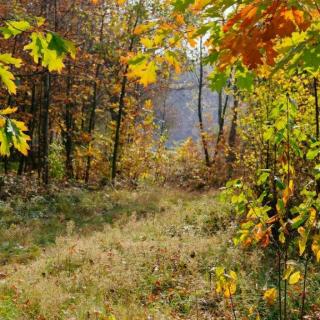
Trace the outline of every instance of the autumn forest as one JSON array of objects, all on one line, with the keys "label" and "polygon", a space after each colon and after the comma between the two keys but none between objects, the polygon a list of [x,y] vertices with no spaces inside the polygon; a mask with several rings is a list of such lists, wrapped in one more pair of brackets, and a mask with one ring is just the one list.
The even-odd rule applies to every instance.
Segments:
[{"label": "autumn forest", "polygon": [[0,0],[0,320],[160,320],[164,319],[205,320],[287,320],[320,319],[320,108],[319,104],[320,70],[320,3],[315,0]]}]

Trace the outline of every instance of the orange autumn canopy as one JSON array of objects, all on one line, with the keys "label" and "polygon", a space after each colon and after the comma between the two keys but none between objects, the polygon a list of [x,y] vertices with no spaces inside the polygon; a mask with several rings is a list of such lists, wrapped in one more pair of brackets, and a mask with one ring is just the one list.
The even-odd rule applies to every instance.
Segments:
[{"label": "orange autumn canopy", "polygon": [[277,53],[274,47],[277,40],[283,38],[291,36],[293,32],[300,31],[305,31],[310,25],[314,17],[319,15],[318,11],[309,12],[289,5],[287,1],[282,1],[278,0],[270,1],[257,0],[252,3],[241,8],[239,12],[235,14],[228,20],[223,29],[225,34],[221,46],[221,50],[226,50],[220,61],[220,68],[223,69],[228,65],[238,58],[241,58],[243,63],[252,70],[262,64],[274,65]]}]

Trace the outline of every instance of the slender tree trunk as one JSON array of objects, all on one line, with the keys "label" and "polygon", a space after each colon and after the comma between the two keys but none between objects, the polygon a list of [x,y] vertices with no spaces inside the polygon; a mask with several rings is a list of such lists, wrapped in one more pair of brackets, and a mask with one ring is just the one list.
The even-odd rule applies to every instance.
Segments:
[{"label": "slender tree trunk", "polygon": [[218,124],[219,128],[217,137],[215,149],[214,158],[215,159],[218,153],[218,149],[223,136],[224,128],[225,117],[226,111],[228,104],[229,99],[229,95],[226,95],[226,97],[224,103],[223,102],[223,91],[221,90],[218,94]]},{"label": "slender tree trunk", "polygon": [[200,65],[199,72],[198,93],[198,115],[200,132],[204,153],[205,158],[205,162],[207,166],[210,166],[210,159],[208,150],[208,146],[206,138],[206,134],[204,128],[202,112],[202,103],[203,83],[203,78],[204,74],[203,67],[203,56],[202,37],[200,40]]},{"label": "slender tree trunk", "polygon": [[319,127],[319,109],[318,92],[318,82],[316,76],[313,80],[314,93],[315,97],[315,113],[316,131],[316,138],[319,139],[320,130]]},{"label": "slender tree trunk", "polygon": [[[93,133],[95,128],[95,123],[96,113],[97,103],[98,85],[98,81],[100,70],[100,64],[97,64],[95,75],[93,90],[93,97],[89,121],[88,133],[92,136]],[[87,161],[85,173],[85,181],[86,185],[89,182],[92,157],[90,155],[87,157]],[[103,14],[101,18],[101,22],[100,35],[99,41],[102,42],[103,38],[104,23],[105,18],[105,14]]]},{"label": "slender tree trunk", "polygon": [[43,155],[42,148],[42,126],[43,118],[42,120],[43,106],[43,78],[40,84],[39,97],[39,114],[38,121],[37,134],[38,138],[37,153],[37,161],[38,177],[39,181],[41,181],[42,167],[42,157],[43,159],[42,153]]},{"label": "slender tree trunk", "polygon": [[[97,65],[95,80],[93,92],[93,98],[90,115],[89,122],[88,132],[91,136],[93,134],[95,127],[96,110],[97,106],[97,93],[98,87],[97,83],[99,74],[99,65]],[[89,155],[87,158],[86,170],[85,173],[85,183],[88,183],[89,181],[90,175],[91,163],[92,157]]]},{"label": "slender tree trunk", "polygon": [[[46,186],[49,182],[49,134],[50,116],[49,118],[51,91],[51,76],[49,71],[46,71],[43,77],[43,103],[41,119],[42,121],[42,126],[41,131],[42,137],[41,142],[42,146],[42,150],[41,154],[42,158],[42,181]],[[46,14],[44,15],[48,18],[50,17],[50,13],[51,1],[42,1]],[[56,20],[56,16],[54,16],[54,20]],[[56,0],[54,0],[55,4]]]},{"label": "slender tree trunk", "polygon": [[47,185],[49,182],[49,119],[50,96],[51,84],[50,73],[46,72],[44,76],[43,82],[44,86],[43,95],[44,93],[43,102],[43,111],[42,134],[42,143],[43,151],[42,155],[43,167],[42,178],[43,182]]},{"label": "slender tree trunk", "polygon": [[229,152],[227,157],[228,169],[228,178],[231,178],[233,171],[233,163],[235,160],[235,154],[234,150],[236,139],[237,126],[238,112],[238,100],[236,96],[234,100],[233,111],[233,116],[230,131],[228,140]]},{"label": "slender tree trunk", "polygon": [[[117,165],[118,155],[120,143],[120,137],[121,125],[125,106],[124,99],[125,99],[127,82],[127,74],[129,66],[127,64],[124,69],[124,73],[121,85],[121,89],[119,98],[118,107],[118,112],[116,120],[116,129],[115,133],[113,153],[112,162],[111,175],[112,183],[114,184],[117,174]],[[133,48],[135,39],[134,32],[138,23],[140,15],[140,11],[138,7],[136,19],[133,27],[132,34],[130,42],[128,49],[129,52],[131,52]]]},{"label": "slender tree trunk", "polygon": [[[26,161],[26,156],[25,156],[21,154],[19,158],[19,164],[17,172],[17,175],[22,175],[25,167]],[[24,105],[22,105],[21,111],[24,112],[26,111]],[[27,101],[28,95],[26,92],[25,96],[24,101]]]},{"label": "slender tree trunk", "polygon": [[68,100],[65,106],[65,124],[64,141],[66,156],[66,160],[65,164],[66,172],[67,177],[71,179],[74,177],[73,164],[73,116],[72,111],[73,103],[70,102],[70,95],[72,83],[71,76],[71,64],[69,64],[68,76],[67,81],[67,90],[66,94],[67,96],[67,100]]},{"label": "slender tree trunk", "polygon": [[32,90],[31,107],[30,114],[31,112],[32,118],[32,119],[29,126],[29,134],[31,139],[30,144],[30,153],[29,158],[31,163],[28,165],[31,166],[32,170],[36,168],[36,159],[34,151],[34,133],[36,126],[36,117],[37,109],[36,92],[37,94],[36,88],[36,84],[33,84]]},{"label": "slender tree trunk", "polygon": [[164,134],[165,130],[166,126],[165,127],[166,115],[166,97],[164,97],[163,106],[163,111],[161,115],[161,119],[160,134],[161,138]]}]

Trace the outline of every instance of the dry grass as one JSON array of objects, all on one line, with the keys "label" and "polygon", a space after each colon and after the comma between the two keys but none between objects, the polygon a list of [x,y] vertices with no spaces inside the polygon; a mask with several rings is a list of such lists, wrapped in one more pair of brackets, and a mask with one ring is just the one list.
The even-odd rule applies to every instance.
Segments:
[{"label": "dry grass", "polygon": [[[126,213],[112,225],[105,224],[102,230],[82,233],[75,229],[73,222],[68,221],[67,234],[57,238],[55,245],[49,247],[35,260],[24,265],[11,263],[4,268],[5,279],[1,280],[0,299],[0,319],[48,319],[109,319],[111,314],[117,319],[231,319],[231,312],[227,302],[217,296],[214,292],[209,274],[212,267],[223,264],[238,271],[241,279],[241,291],[249,306],[251,300],[255,300],[255,284],[252,275],[258,273],[259,251],[244,253],[234,248],[231,241],[234,228],[232,221],[227,215],[228,208],[217,201],[214,194],[190,194],[181,192],[156,190],[156,192],[115,193],[111,197],[127,198],[133,209],[129,218]],[[151,202],[156,203],[157,210],[136,213],[134,208],[138,203],[140,207]],[[240,294],[236,301],[238,310],[245,308]],[[124,211],[128,213],[128,206]]]}]

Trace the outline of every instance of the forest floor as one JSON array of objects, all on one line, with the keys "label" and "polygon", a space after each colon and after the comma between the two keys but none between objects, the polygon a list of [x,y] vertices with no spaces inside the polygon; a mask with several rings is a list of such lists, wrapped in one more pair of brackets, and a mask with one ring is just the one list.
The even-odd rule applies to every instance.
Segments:
[{"label": "forest floor", "polygon": [[[115,319],[120,320],[149,319],[234,319],[229,302],[215,293],[213,267],[224,266],[238,273],[240,293],[234,296],[233,302],[239,319],[245,319],[241,315],[253,312],[251,306],[261,304],[261,290],[266,280],[267,265],[261,264],[262,254],[260,250],[244,251],[234,246],[232,240],[235,233],[235,224],[229,205],[220,201],[216,192],[192,193],[179,190],[154,189],[131,191],[84,191],[76,188],[49,196],[37,196],[27,201],[14,199],[10,202],[0,203],[0,320],[24,319],[60,319],[67,320],[90,319]],[[293,314],[299,311],[298,307],[291,306]],[[275,319],[271,315],[262,319]]]}]

